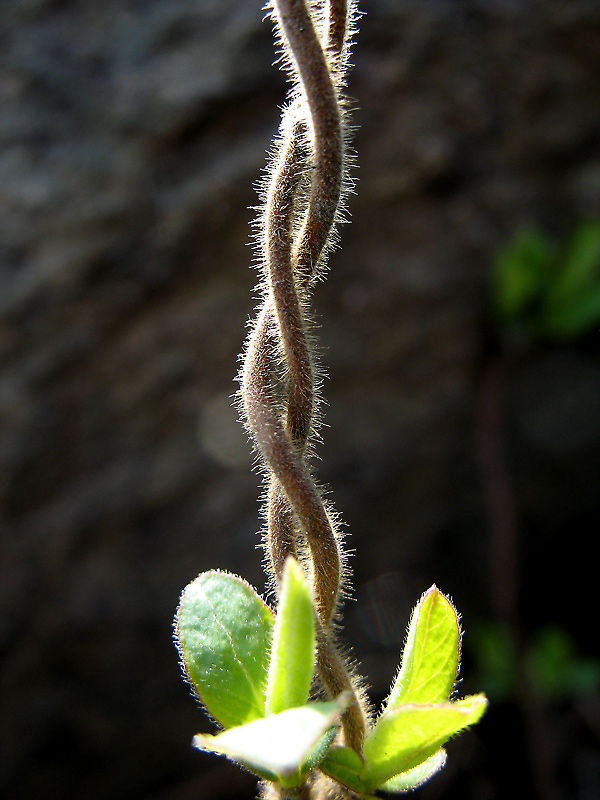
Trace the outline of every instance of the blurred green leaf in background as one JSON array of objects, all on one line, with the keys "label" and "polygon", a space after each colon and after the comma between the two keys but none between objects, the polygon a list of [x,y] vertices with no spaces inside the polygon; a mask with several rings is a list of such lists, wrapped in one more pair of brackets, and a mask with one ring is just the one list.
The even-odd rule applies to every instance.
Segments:
[{"label": "blurred green leaf in background", "polygon": [[493,266],[491,282],[491,299],[494,317],[499,325],[534,340],[567,341],[581,336],[600,323],[600,221],[585,220],[578,223],[563,246],[558,246],[544,233],[534,228],[523,228],[498,252]]}]

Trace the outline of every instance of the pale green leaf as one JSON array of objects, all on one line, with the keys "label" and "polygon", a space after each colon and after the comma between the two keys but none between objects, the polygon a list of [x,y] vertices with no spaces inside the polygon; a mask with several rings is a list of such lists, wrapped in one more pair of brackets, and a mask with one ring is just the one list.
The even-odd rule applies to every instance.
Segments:
[{"label": "pale green leaf", "polygon": [[341,746],[337,746],[329,749],[319,766],[320,770],[335,780],[358,794],[364,794],[364,786],[361,777],[364,765],[363,761],[359,755],[353,750],[349,748]]},{"label": "pale green leaf", "polygon": [[418,787],[427,781],[445,765],[446,759],[446,750],[440,749],[432,756],[414,768],[395,776],[379,787],[383,791],[391,793],[399,793],[408,791]]},{"label": "pale green leaf", "polygon": [[458,668],[460,651],[460,632],[457,614],[452,603],[433,585],[423,596],[413,612],[399,672],[386,704],[386,709],[407,703],[424,704],[443,702],[448,699],[455,683]]},{"label": "pale green leaf", "polygon": [[381,716],[365,740],[364,747],[365,766],[361,777],[367,790],[372,791],[395,776],[412,769],[433,755],[452,736],[480,719],[487,705],[487,699],[482,695],[476,695],[459,701],[425,705],[407,705],[391,708]]},{"label": "pale green leaf", "polygon": [[347,695],[341,695],[336,701],[323,703],[312,703],[250,722],[242,726],[230,729],[213,736],[200,734],[194,737],[193,744],[200,749],[227,756],[241,763],[260,775],[272,778],[286,785],[292,785],[300,779],[300,770],[328,729],[337,725],[349,699]]},{"label": "pale green leaf", "polygon": [[310,589],[299,564],[290,556],[284,567],[281,591],[274,628],[272,651],[269,667],[266,697],[266,714],[278,713],[287,709],[304,705],[307,701],[313,674],[315,657],[315,623],[313,606]]},{"label": "pale green leaf", "polygon": [[333,727],[328,730],[311,751],[307,758],[303,763],[300,770],[303,773],[308,772],[318,766],[331,746],[338,732],[336,728]]},{"label": "pale green leaf", "polygon": [[267,673],[274,620],[272,613],[250,585],[239,577],[216,571],[202,573],[183,591],[176,617],[176,641],[187,677],[210,714],[225,728],[241,725],[264,716]]}]

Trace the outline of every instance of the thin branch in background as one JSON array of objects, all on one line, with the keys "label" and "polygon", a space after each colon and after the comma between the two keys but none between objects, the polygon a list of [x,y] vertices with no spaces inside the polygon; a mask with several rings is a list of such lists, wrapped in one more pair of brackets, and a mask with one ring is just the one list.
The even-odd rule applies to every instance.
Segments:
[{"label": "thin branch in background", "polygon": [[508,366],[506,356],[497,356],[486,369],[480,390],[476,421],[476,439],[490,534],[490,589],[492,612],[503,628],[516,666],[517,678],[517,698],[523,718],[535,796],[540,800],[548,800],[552,797],[556,768],[555,747],[551,741],[546,713],[542,703],[537,697],[525,664],[523,634],[520,623],[518,603],[519,568],[519,543],[518,514],[505,449],[504,421]]},{"label": "thin branch in background", "polygon": [[490,534],[490,589],[492,610],[496,618],[502,622],[508,630],[516,632],[518,628],[517,588],[518,584],[518,537],[516,508],[504,448],[503,425],[506,366],[503,359],[497,358],[487,367],[480,390],[476,427],[477,433],[477,448],[488,515]]}]

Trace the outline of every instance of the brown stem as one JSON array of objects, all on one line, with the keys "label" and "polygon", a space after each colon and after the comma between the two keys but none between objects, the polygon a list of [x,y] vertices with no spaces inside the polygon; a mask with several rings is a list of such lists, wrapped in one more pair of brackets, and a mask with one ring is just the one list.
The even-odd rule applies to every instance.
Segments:
[{"label": "brown stem", "polygon": [[336,608],[340,574],[338,544],[320,494],[297,451],[287,436],[276,409],[271,402],[269,381],[264,379],[268,374],[269,357],[267,353],[255,346],[251,340],[246,361],[243,392],[247,419],[265,461],[277,479],[296,514],[304,532],[312,556],[315,600],[320,619],[329,622]]},{"label": "brown stem", "polygon": [[[340,565],[338,545],[319,492],[303,464],[301,451],[309,433],[305,423],[312,420],[313,373],[300,306],[291,266],[291,241],[295,193],[300,177],[296,168],[298,137],[293,131],[293,139],[277,165],[267,203],[265,232],[268,276],[272,295],[267,299],[249,343],[242,378],[242,392],[247,420],[265,460],[273,473],[299,519],[312,555],[316,604],[322,619],[328,623],[335,611],[339,589]],[[277,576],[287,555],[295,553],[291,511],[287,509],[283,518],[277,512],[285,506],[278,490],[271,484],[269,511],[269,521],[277,520],[277,525],[270,525],[269,549]],[[287,388],[287,422],[285,430],[273,400],[273,347],[268,345],[273,316],[277,318],[289,377]]]},{"label": "brown stem", "polygon": [[[267,263],[267,284],[271,290],[259,315],[248,350],[242,376],[242,390],[246,405],[249,398],[246,385],[261,379],[253,373],[251,365],[256,364],[259,357],[266,365],[265,370],[274,380],[277,373],[282,329],[278,324],[275,299],[288,308],[296,330],[301,329],[300,338],[296,337],[286,353],[287,379],[287,404],[285,430],[292,443],[302,453],[310,430],[313,412],[313,386],[312,367],[304,335],[302,315],[293,279],[291,259],[291,239],[297,189],[304,160],[301,135],[301,121],[297,116],[297,102],[287,110],[289,129],[286,145],[273,173],[264,214],[264,247]],[[277,480],[273,478],[269,481],[267,551],[277,584],[279,580],[287,555],[296,556],[296,526],[293,512]],[[264,385],[262,392],[265,402],[273,402],[269,392]],[[273,335],[276,325],[280,329]]]},{"label": "brown stem", "polygon": [[305,325],[292,266],[292,246],[291,229],[296,191],[300,177],[298,173],[298,160],[299,143],[296,123],[291,134],[291,143],[280,159],[268,197],[265,218],[266,258],[269,283],[285,359],[287,384],[287,429],[293,444],[302,447],[309,435],[313,409],[313,369],[305,331]]},{"label": "brown stem", "polygon": [[[286,365],[287,414],[285,429],[292,443],[302,455],[312,426],[314,400],[312,363],[306,336],[306,327],[291,261],[291,231],[301,158],[301,127],[296,115],[299,104],[296,100],[288,112],[293,117],[293,126],[287,137],[287,144],[273,174],[265,211],[265,246],[267,266],[273,309],[268,301],[260,316],[253,344],[261,352],[267,340],[267,331],[276,313]],[[303,42],[303,55],[309,66],[302,69],[306,82],[313,87],[312,96],[320,95],[326,85],[328,97],[328,116],[335,119],[333,138],[329,122],[316,124],[318,149],[310,196],[302,230],[305,235],[296,250],[315,266],[321,254],[332,226],[338,202],[342,168],[340,143],[341,137],[337,99],[328,71],[328,67],[305,4],[292,2],[291,17],[286,17],[286,8],[280,21],[285,36]],[[267,549],[270,554],[275,577],[279,577],[286,554],[295,554],[296,527],[293,512],[285,509],[280,489],[272,480],[269,487],[268,535]],[[346,4],[335,0],[328,10],[328,32],[335,37],[332,44],[334,50],[342,52],[341,32],[345,32]],[[331,151],[330,141],[337,156],[332,180],[331,159],[320,155]],[[319,98],[311,104],[309,96],[309,110],[318,112],[325,107]],[[322,607],[330,609],[330,618],[334,611],[338,592],[334,592],[333,603]],[[251,344],[244,373],[248,377],[248,366],[253,357]],[[321,581],[322,570],[315,567],[316,580]],[[327,204],[322,203],[328,186],[330,195]],[[331,551],[328,561],[330,569],[333,562]],[[298,38],[298,14],[301,31]],[[336,571],[339,582],[339,562]]]},{"label": "brown stem", "polygon": [[305,778],[298,786],[291,788],[286,788],[278,786],[265,782],[261,787],[260,800],[311,800],[311,788],[309,782]]},{"label": "brown stem", "polygon": [[[314,156],[314,168],[308,212],[297,240],[295,264],[300,280],[308,281],[314,272],[331,231],[340,200],[342,180],[343,158],[343,139],[340,110],[336,90],[333,84],[328,62],[317,35],[304,0],[276,0],[276,9],[281,28],[288,42],[296,64],[299,78],[308,104]],[[329,5],[330,19],[329,30],[339,37],[339,19],[335,13],[338,5]]]},{"label": "brown stem", "polygon": [[341,66],[339,62],[342,56],[348,33],[348,23],[349,9],[347,0],[328,0],[325,12],[324,37],[324,47],[329,56],[330,60],[334,66]]},{"label": "brown stem", "polygon": [[[299,452],[303,454],[313,423],[315,401],[310,361],[305,352],[293,352],[292,367],[287,376],[288,387],[286,431]],[[339,176],[334,182],[334,196],[329,204],[330,216],[315,227],[314,220],[319,217],[320,192],[312,189],[301,230],[300,242],[297,246],[296,263],[312,266],[303,282],[306,295],[306,282],[312,276],[321,257],[334,221],[341,182],[342,160],[339,161]],[[286,506],[277,482],[271,481],[269,488],[267,550],[270,557],[275,579],[279,583],[286,555],[297,555],[295,544],[298,525],[290,508]],[[282,287],[274,280],[274,296],[280,296],[278,305],[290,310],[292,317],[291,329],[285,330],[286,319],[280,317],[280,326],[283,321],[284,340],[294,340],[293,326],[302,318],[302,309],[295,291],[294,277],[287,250],[283,261],[281,255],[269,250],[275,258],[276,271],[285,274]],[[324,43],[330,55],[330,61],[338,64],[343,50],[347,29],[348,4],[346,0],[331,0],[327,5],[324,22]],[[294,125],[280,162],[281,167],[273,177],[271,199],[278,194],[280,186],[300,174],[300,141],[303,131],[298,121],[299,105],[296,101],[288,111],[294,118]],[[314,165],[313,187],[327,185],[329,164],[322,159]],[[273,309],[268,305],[268,312],[260,319],[267,326],[272,320]],[[321,135],[321,145],[327,146],[327,136]],[[296,277],[306,271],[304,267],[296,270]],[[307,375],[311,379],[309,384],[302,382]],[[268,221],[270,203],[266,204]],[[336,129],[334,140],[338,142],[338,133]],[[293,211],[291,204],[287,209],[289,214]],[[267,232],[267,243],[271,236]]]},{"label": "brown stem", "polygon": [[[297,94],[284,116],[282,153],[273,169],[263,217],[263,248],[266,284],[265,301],[249,341],[241,379],[245,416],[269,473],[267,550],[274,577],[278,580],[288,555],[304,556],[309,569],[317,615],[317,669],[325,690],[333,697],[350,689],[355,696],[342,721],[344,741],[359,752],[366,729],[366,716],[360,696],[334,641],[331,624],[337,608],[341,581],[341,558],[338,540],[321,495],[306,465],[306,446],[313,427],[315,371],[306,318],[310,283],[323,257],[340,202],[344,149],[338,88],[341,84],[348,24],[348,0],[329,0],[322,19],[322,46],[304,0],[274,0],[274,10],[303,92]],[[308,165],[310,169],[310,191],[306,202],[301,197]],[[311,133],[309,146],[305,131]]]},{"label": "brown stem", "polygon": [[478,452],[490,528],[490,588],[493,611],[508,629],[515,630],[518,623],[517,600],[518,568],[518,539],[515,504],[503,444],[503,409],[506,366],[499,358],[489,366],[485,374],[481,389],[477,423]]},{"label": "brown stem", "polygon": [[340,656],[333,641],[333,634],[317,623],[316,635],[317,641],[317,670],[322,683],[332,697],[336,697],[343,692],[348,691],[352,692],[353,698],[344,715],[343,736],[344,744],[361,754],[367,726],[367,716],[362,702],[362,698],[358,696],[353,682],[349,675],[345,662]]}]

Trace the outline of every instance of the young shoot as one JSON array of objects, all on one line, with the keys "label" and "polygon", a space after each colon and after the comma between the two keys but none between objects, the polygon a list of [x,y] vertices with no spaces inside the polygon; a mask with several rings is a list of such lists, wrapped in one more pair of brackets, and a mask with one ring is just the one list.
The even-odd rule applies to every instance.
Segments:
[{"label": "young shoot", "polygon": [[362,681],[348,663],[345,647],[340,647],[341,598],[347,589],[348,571],[335,513],[326,501],[309,465],[318,420],[319,374],[310,309],[312,287],[323,271],[348,186],[348,127],[346,123],[345,76],[358,13],[353,0],[272,0],[269,8],[291,87],[262,194],[256,241],[263,300],[247,342],[240,377],[239,407],[262,464],[266,488],[264,545],[267,571],[278,603],[274,612],[243,579],[217,570],[200,574],[183,592],[175,620],[175,636],[186,680],[221,730],[213,735],[197,734],[193,746],[230,758],[260,777],[262,798],[312,800],[373,796],[374,791],[403,792],[420,785],[444,766],[446,741],[481,718],[487,702],[483,695],[451,700],[459,667],[460,633],[457,613],[448,599],[434,586],[423,595],[413,612],[399,670],[380,715],[372,717]]}]

